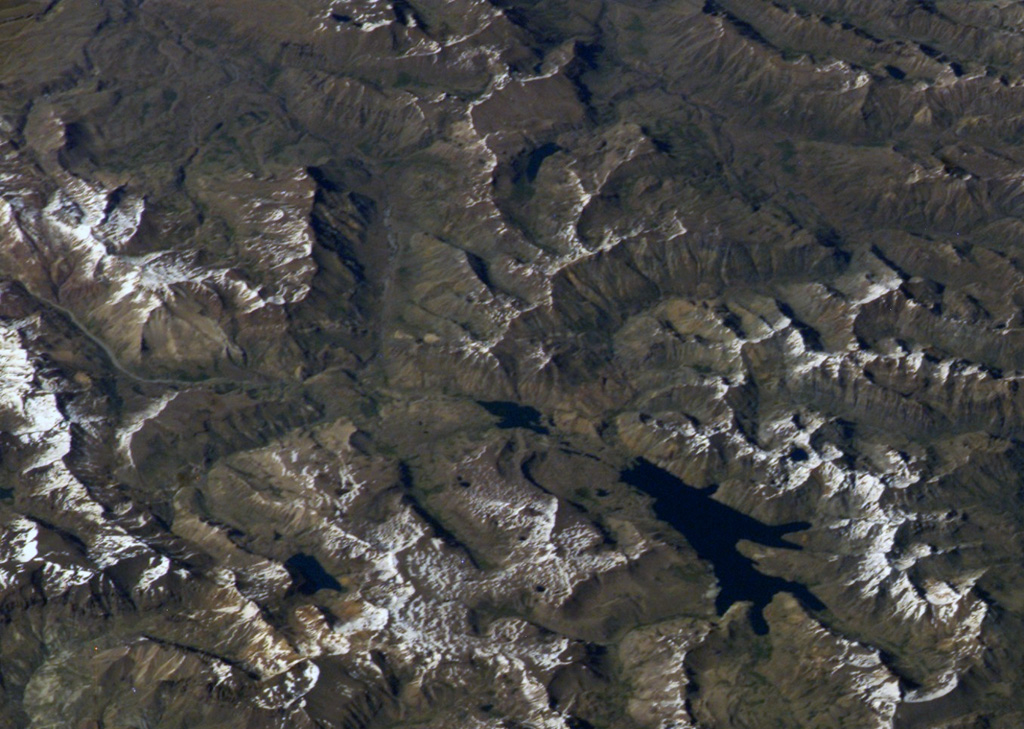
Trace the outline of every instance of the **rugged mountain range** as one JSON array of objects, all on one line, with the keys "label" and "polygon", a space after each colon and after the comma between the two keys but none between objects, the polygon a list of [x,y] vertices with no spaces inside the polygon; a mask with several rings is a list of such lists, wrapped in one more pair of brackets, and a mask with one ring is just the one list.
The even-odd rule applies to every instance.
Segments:
[{"label": "rugged mountain range", "polygon": [[1024,392],[1024,5],[997,0],[392,0],[7,0],[0,16],[0,729],[683,729],[1019,727],[1023,719]]}]

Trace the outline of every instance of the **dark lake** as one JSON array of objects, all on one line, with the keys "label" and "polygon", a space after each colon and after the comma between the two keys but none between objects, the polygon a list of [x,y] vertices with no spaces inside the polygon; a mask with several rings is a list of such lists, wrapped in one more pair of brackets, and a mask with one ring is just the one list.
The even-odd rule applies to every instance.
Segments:
[{"label": "dark lake", "polygon": [[753,562],[738,551],[737,542],[746,540],[770,547],[789,549],[801,548],[782,539],[783,535],[811,527],[807,522],[795,522],[774,526],[756,520],[711,498],[716,486],[696,490],[670,473],[641,458],[632,466],[621,473],[621,480],[653,497],[655,515],[681,532],[700,558],[712,564],[720,589],[716,602],[716,610],[721,616],[735,601],[752,601],[751,620],[755,633],[762,635],[769,631],[762,612],[777,592],[788,592],[798,599],[809,610],[824,610],[824,605],[802,584],[763,574],[756,569]]},{"label": "dark lake", "polygon": [[302,552],[291,557],[285,562],[285,566],[294,581],[299,592],[303,594],[312,594],[322,589],[342,591],[342,585],[331,575],[327,572],[315,557]]},{"label": "dark lake", "polygon": [[535,408],[506,401],[477,401],[477,403],[491,414],[500,419],[496,427],[503,428],[524,428],[540,434],[548,434],[548,429],[542,426],[541,421],[542,414]]}]

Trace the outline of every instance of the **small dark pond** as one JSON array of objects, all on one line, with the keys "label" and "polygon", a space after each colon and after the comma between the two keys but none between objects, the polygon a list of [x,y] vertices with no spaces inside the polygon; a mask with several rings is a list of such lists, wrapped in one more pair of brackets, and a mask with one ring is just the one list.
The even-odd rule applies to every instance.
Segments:
[{"label": "small dark pond", "polygon": [[327,572],[315,557],[300,552],[288,559],[284,564],[295,583],[297,590],[303,594],[312,594],[322,589],[328,589],[338,591],[343,591],[342,585],[331,575]]},{"label": "small dark pond", "polygon": [[497,424],[497,428],[524,428],[540,434],[548,434],[549,430],[541,425],[542,414],[533,407],[523,406],[513,402],[503,401],[476,401],[491,414],[501,419]]},{"label": "small dark pond", "polygon": [[544,161],[548,157],[560,151],[561,147],[553,143],[547,143],[532,151],[529,155],[525,171],[528,182],[534,182]]},{"label": "small dark pond", "polygon": [[736,601],[752,601],[751,622],[755,633],[763,635],[769,631],[762,612],[777,592],[789,592],[810,610],[822,610],[825,606],[802,584],[763,574],[756,569],[753,562],[738,551],[737,542],[746,540],[770,547],[792,549],[801,548],[782,539],[783,535],[811,527],[807,522],[795,522],[774,526],[765,524],[710,498],[716,487],[697,489],[689,486],[670,473],[641,458],[636,464],[620,473],[622,481],[654,497],[654,515],[670,524],[682,533],[700,558],[711,563],[720,587],[715,610],[721,615]]}]

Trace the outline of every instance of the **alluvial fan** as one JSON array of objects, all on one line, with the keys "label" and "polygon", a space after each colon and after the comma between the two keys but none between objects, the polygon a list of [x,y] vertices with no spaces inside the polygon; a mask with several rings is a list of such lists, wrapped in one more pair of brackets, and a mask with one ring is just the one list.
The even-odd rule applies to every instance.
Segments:
[{"label": "alluvial fan", "polygon": [[0,729],[961,729],[1024,724],[1024,392],[1024,6],[998,0],[0,0]]}]

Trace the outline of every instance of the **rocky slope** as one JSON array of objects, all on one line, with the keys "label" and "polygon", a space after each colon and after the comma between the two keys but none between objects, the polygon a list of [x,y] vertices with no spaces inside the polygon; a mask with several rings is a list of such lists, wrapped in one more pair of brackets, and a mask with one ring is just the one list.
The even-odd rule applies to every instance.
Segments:
[{"label": "rocky slope", "polygon": [[0,729],[504,728],[569,729],[1017,727],[1024,718],[1022,505],[1024,326],[1024,9],[1001,1],[533,0],[22,0],[0,8]]}]

